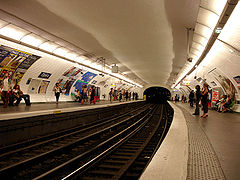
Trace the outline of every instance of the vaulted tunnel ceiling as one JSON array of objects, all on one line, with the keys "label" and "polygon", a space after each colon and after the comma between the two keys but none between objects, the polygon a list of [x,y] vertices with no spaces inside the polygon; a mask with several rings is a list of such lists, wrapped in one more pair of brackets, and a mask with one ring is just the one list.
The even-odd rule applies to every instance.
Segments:
[{"label": "vaulted tunnel ceiling", "polygon": [[119,1],[105,0],[101,1],[91,0],[40,0],[36,1],[26,0],[1,0],[1,9],[29,23],[61,38],[97,56],[102,56],[106,58],[106,62],[110,65],[115,63],[119,65],[121,72],[127,72],[128,77],[136,81],[143,83],[147,86],[157,85],[166,86],[171,86],[176,76],[183,66],[186,61],[187,53],[187,33],[186,28],[194,27],[197,16],[200,0],[164,0],[149,0],[145,1],[133,0],[123,0]]}]

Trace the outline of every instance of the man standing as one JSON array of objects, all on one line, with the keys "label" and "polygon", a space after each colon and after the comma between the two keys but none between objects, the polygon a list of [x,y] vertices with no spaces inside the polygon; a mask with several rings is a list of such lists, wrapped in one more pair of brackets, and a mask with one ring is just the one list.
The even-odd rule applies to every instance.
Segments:
[{"label": "man standing", "polygon": [[2,98],[4,105],[5,108],[8,107],[9,97],[10,85],[9,74],[7,73],[6,72],[4,78],[3,83],[2,94]]}]

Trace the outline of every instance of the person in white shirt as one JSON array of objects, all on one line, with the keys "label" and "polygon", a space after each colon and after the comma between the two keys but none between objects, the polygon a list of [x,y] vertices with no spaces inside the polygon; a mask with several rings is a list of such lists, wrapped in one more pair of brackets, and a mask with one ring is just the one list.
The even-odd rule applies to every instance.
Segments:
[{"label": "person in white shirt", "polygon": [[60,83],[56,83],[54,90],[56,98],[56,103],[57,105],[59,100],[60,94],[62,91],[60,85]]},{"label": "person in white shirt", "polygon": [[9,78],[9,74],[7,73],[6,72],[4,78],[3,82],[3,86],[1,94],[5,109],[8,105],[9,101],[10,82],[8,81],[10,81]]}]

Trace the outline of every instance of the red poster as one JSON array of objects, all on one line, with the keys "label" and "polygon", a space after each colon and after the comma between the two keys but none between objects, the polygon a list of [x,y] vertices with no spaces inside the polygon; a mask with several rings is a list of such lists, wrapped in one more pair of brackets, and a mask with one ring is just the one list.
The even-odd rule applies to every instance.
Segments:
[{"label": "red poster", "polygon": [[218,91],[214,91],[213,89],[212,94],[212,102],[216,102],[219,98],[219,92]]}]

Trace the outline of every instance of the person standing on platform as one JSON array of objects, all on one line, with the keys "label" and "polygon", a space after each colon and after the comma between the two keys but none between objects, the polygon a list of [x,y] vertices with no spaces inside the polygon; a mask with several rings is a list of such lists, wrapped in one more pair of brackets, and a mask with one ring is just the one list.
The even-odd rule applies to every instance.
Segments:
[{"label": "person standing on platform", "polygon": [[4,108],[8,107],[9,100],[10,88],[10,83],[9,74],[7,73],[6,72],[4,78],[3,83],[2,93],[1,94],[4,105]]},{"label": "person standing on platform", "polygon": [[199,115],[199,103],[201,98],[201,94],[200,87],[199,85],[196,85],[195,90],[196,88],[195,97],[195,101],[196,105],[195,112],[194,111],[193,115]]},{"label": "person standing on platform", "polygon": [[95,99],[94,101],[95,93],[95,87],[93,85],[91,88],[90,94],[91,92],[90,97],[90,105],[91,103],[95,104]]},{"label": "person standing on platform", "polygon": [[201,92],[202,98],[201,97],[201,101],[203,108],[203,110],[204,114],[200,117],[206,118],[208,115],[208,95],[209,91],[208,88],[208,84],[205,82],[203,86],[203,88]]},{"label": "person standing on platform", "polygon": [[135,96],[135,100],[138,100],[138,93],[136,92]]},{"label": "person standing on platform", "polygon": [[189,95],[189,102],[191,107],[193,107],[194,97],[194,91],[192,90]]},{"label": "person standing on platform", "polygon": [[125,98],[127,102],[128,100],[128,90],[126,90],[125,94]]},{"label": "person standing on platform", "polygon": [[87,103],[88,97],[88,92],[87,85],[83,85],[82,88],[82,93],[81,91],[82,97],[82,104]]},{"label": "person standing on platform", "polygon": [[119,102],[123,101],[122,100],[122,93],[120,89],[119,94]]},{"label": "person standing on platform", "polygon": [[112,103],[113,97],[113,88],[111,88],[109,92],[109,98],[111,103]]},{"label": "person standing on platform", "polygon": [[123,89],[122,92],[123,101],[125,101],[125,89]]},{"label": "person standing on platform", "polygon": [[60,94],[62,91],[59,83],[56,83],[54,90],[56,98],[56,103],[57,105],[59,100]]}]

